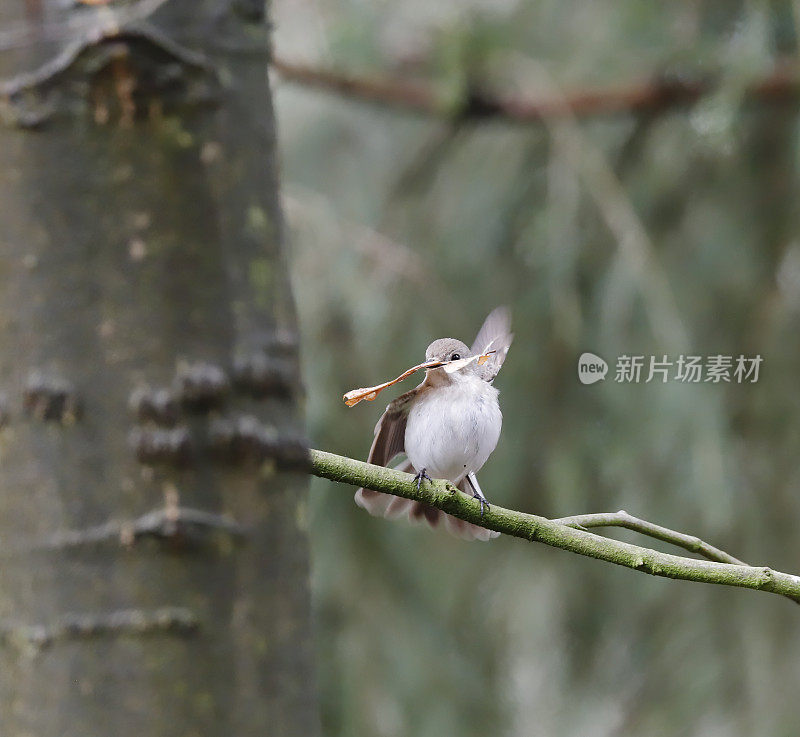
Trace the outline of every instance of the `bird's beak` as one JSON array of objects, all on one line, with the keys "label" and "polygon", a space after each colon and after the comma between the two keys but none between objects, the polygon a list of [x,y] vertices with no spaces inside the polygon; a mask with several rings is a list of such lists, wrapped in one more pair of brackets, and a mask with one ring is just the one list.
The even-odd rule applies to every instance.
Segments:
[{"label": "bird's beak", "polygon": [[497,352],[494,350],[489,350],[482,354],[460,359],[452,360],[439,360],[437,359],[425,362],[409,369],[408,372],[412,372],[421,369],[430,369],[444,367],[447,372],[452,373],[476,361],[479,365],[483,365],[491,355]]}]

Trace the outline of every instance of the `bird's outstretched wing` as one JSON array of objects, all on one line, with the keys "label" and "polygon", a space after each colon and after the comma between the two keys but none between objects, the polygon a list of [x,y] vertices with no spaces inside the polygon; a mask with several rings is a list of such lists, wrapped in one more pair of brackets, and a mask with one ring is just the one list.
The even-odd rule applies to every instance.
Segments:
[{"label": "bird's outstretched wing", "polygon": [[376,424],[374,431],[374,436],[367,462],[385,466],[394,459],[397,455],[405,452],[404,443],[407,418],[411,404],[423,385],[419,386],[403,394],[390,402],[385,411]]},{"label": "bird's outstretched wing", "polygon": [[[404,443],[407,418],[411,404],[422,384],[391,401],[375,426],[374,435],[367,462],[386,467],[396,456],[405,452]],[[384,516],[394,497],[368,489],[359,488],[355,495],[356,504],[375,516]]]},{"label": "bird's outstretched wing", "polygon": [[491,349],[495,351],[481,368],[483,378],[487,381],[492,382],[503,364],[513,339],[513,333],[511,333],[511,314],[509,308],[505,306],[498,306],[486,318],[473,343],[471,349],[472,354],[479,354]]}]

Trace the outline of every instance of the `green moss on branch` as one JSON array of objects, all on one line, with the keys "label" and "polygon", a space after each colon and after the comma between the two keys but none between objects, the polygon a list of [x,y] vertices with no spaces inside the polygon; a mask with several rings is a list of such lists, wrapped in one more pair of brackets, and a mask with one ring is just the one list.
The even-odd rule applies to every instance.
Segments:
[{"label": "green moss on branch", "polygon": [[[311,473],[319,477],[423,502],[458,518],[504,534],[547,545],[661,577],[754,589],[783,595],[793,599],[800,597],[800,577],[762,567],[682,557],[602,537],[575,525],[581,517],[569,518],[559,521],[503,508],[493,504],[481,518],[479,503],[465,496],[453,493],[455,487],[444,481],[424,482],[418,492],[412,475],[326,452],[311,449]],[[624,525],[648,535],[646,522],[639,529],[631,524]],[[675,542],[670,536],[662,534],[659,539]],[[674,533],[674,537],[690,538],[680,533]],[[653,526],[662,531],[667,529]]]}]

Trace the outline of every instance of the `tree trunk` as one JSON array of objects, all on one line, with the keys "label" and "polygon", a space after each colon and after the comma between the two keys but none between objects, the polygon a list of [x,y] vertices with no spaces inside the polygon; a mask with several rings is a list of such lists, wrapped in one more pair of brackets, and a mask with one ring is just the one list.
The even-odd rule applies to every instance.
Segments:
[{"label": "tree trunk", "polygon": [[296,325],[283,252],[277,189],[273,119],[267,75],[267,30],[261,3],[190,0],[146,0],[102,6],[28,0],[23,11],[2,11],[0,35],[0,169],[0,426],[0,732],[6,737],[314,735],[318,730],[312,669],[305,510],[305,447],[299,436]]}]

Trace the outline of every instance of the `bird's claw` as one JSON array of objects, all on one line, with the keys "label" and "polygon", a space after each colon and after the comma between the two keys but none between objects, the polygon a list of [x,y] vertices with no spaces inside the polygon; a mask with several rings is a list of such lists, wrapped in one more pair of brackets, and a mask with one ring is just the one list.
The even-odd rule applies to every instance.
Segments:
[{"label": "bird's claw", "polygon": [[416,488],[419,493],[421,485],[423,479],[425,479],[432,483],[434,481],[427,472],[425,468],[424,468],[416,474],[414,478],[416,484]]},{"label": "bird's claw", "polygon": [[473,494],[473,498],[478,500],[480,505],[480,515],[483,519],[485,510],[489,510],[491,509],[490,505],[486,499],[486,498],[477,494]]},{"label": "bird's claw", "polygon": [[480,506],[480,514],[482,520],[486,509],[491,509],[490,505],[482,493],[476,479],[475,479],[473,474],[467,474],[466,479],[472,489],[473,494],[472,495],[473,499],[478,499]]}]

